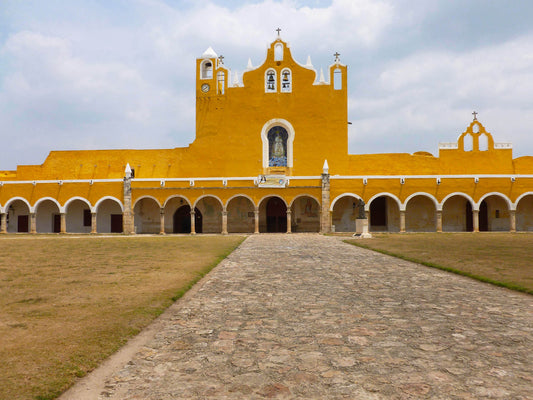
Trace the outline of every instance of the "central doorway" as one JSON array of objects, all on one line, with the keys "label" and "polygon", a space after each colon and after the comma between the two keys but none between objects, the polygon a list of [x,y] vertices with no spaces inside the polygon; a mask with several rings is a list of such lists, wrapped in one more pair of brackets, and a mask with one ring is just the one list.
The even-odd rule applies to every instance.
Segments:
[{"label": "central doorway", "polygon": [[[191,233],[191,215],[190,213],[191,209],[189,205],[183,205],[177,209],[173,216],[173,233]],[[202,215],[198,208],[195,208],[195,233],[202,233]]]},{"label": "central doorway", "polygon": [[271,197],[267,202],[266,206],[267,232],[279,232],[283,233],[287,232],[287,209],[286,205],[280,198],[276,197]]}]

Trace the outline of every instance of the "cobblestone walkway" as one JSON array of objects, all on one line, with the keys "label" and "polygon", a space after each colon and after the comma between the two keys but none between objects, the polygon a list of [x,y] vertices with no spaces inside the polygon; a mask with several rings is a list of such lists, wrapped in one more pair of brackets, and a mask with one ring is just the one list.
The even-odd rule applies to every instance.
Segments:
[{"label": "cobblestone walkway", "polygon": [[477,399],[482,398],[533,399],[533,297],[399,260],[342,243],[338,238],[315,235],[252,235],[213,272],[197,293],[174,306],[162,330],[119,372],[108,380],[100,399],[248,399],[271,398],[333,399]]}]

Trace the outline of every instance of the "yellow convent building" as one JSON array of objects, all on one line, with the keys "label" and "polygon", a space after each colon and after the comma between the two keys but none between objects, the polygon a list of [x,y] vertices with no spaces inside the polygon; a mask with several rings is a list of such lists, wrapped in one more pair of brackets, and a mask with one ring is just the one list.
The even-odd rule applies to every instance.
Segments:
[{"label": "yellow convent building", "polygon": [[507,143],[496,143],[476,117],[454,143],[440,143],[438,158],[428,153],[350,155],[347,146],[347,68],[337,56],[326,74],[318,74],[309,62],[303,66],[292,58],[289,45],[280,38],[270,44],[264,64],[246,69],[240,83],[210,47],[196,62],[196,139],[186,148],[144,150],[52,151],[42,165],[18,166],[17,171],[0,171],[0,198],[1,232],[135,233],[328,232],[354,232],[356,218],[367,215],[370,231],[408,232],[433,231],[533,231],[533,157],[512,158],[512,146]]}]

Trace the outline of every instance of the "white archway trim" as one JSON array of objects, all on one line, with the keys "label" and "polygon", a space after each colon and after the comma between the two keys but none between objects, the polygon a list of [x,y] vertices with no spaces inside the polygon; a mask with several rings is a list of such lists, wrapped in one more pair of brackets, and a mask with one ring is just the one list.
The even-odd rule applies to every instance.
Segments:
[{"label": "white archway trim", "polygon": [[220,198],[214,195],[203,195],[196,199],[193,209],[194,208],[196,208],[198,204],[202,199],[207,198],[214,198],[218,201],[221,206],[223,210],[225,209],[224,204]]},{"label": "white archway trim", "polygon": [[459,196],[464,198],[471,203],[473,210],[478,210],[480,209],[476,208],[476,204],[470,196],[464,193],[460,192],[453,192],[444,197],[442,201],[440,202],[439,206],[441,211],[442,211],[445,203],[448,199],[455,196]]},{"label": "white archway trim", "polygon": [[513,205],[514,208],[510,210],[516,210],[520,201],[525,197],[529,195],[533,195],[533,191],[531,192],[526,192],[522,194],[518,197]]},{"label": "white archway trim", "polygon": [[416,192],[407,197],[402,205],[404,210],[406,210],[407,205],[409,201],[413,198],[418,196],[422,196],[431,199],[434,204],[437,211],[442,211],[440,210],[439,209],[439,204],[436,198],[432,195],[428,193],[424,192]]},{"label": "white archway trim", "polygon": [[307,197],[314,199],[317,203],[320,209],[320,202],[315,196],[308,194],[300,194],[293,198],[291,202],[289,207],[292,207],[294,203],[298,198]]},{"label": "white archway trim", "polygon": [[269,144],[267,134],[270,129],[275,126],[281,126],[286,129],[288,134],[287,143],[287,167],[293,167],[293,143],[295,135],[295,132],[293,127],[287,120],[283,119],[276,118],[270,120],[264,124],[261,132],[261,136],[263,148],[263,168],[268,168],[269,156]]},{"label": "white archway trim", "polygon": [[38,200],[37,200],[33,207],[33,212],[35,212],[40,204],[45,201],[51,201],[57,206],[60,213],[63,212],[62,208],[59,202],[55,199],[51,197],[45,197]]},{"label": "white archway trim", "polygon": [[395,200],[397,204],[400,211],[404,211],[406,210],[402,208],[402,204],[398,197],[390,193],[386,192],[381,192],[371,197],[367,203],[365,205],[365,211],[370,211],[370,205],[372,201],[379,197],[383,196],[387,196]]},{"label": "white archway trim", "polygon": [[87,199],[84,198],[79,196],[75,196],[67,200],[61,210],[62,213],[67,212],[68,206],[73,202],[77,200],[79,200],[83,202],[89,206],[89,209],[92,209],[92,207],[90,203]]},{"label": "white archway trim", "polygon": [[124,208],[122,202],[116,198],[112,196],[107,196],[103,197],[97,201],[94,207],[94,210],[90,210],[93,212],[97,212],[98,210],[99,205],[106,200],[112,200],[118,203],[120,207],[122,212],[124,212]]},{"label": "white archway trim", "polygon": [[167,205],[171,200],[175,198],[178,199],[184,199],[188,206],[191,207],[191,203],[188,198],[182,195],[175,195],[168,197],[165,201],[162,208],[166,208]]},{"label": "white archway trim", "polygon": [[226,202],[225,206],[226,210],[230,202],[231,201],[236,198],[241,197],[243,197],[249,200],[252,204],[255,210],[256,206],[255,203],[252,198],[247,195],[243,194],[238,194],[231,196]]},{"label": "white archway trim", "polygon": [[279,198],[283,201],[287,208],[289,208],[289,206],[285,199],[282,197],[278,195],[274,194],[269,194],[260,199],[260,200],[258,203],[258,207],[260,206],[263,201],[269,198],[275,197]]},{"label": "white archway trim", "polygon": [[[358,195],[353,193],[344,193],[338,196],[331,202],[330,209],[329,211],[333,211],[335,203],[339,200],[344,197],[354,197],[354,198],[362,200],[361,196]],[[365,208],[366,210],[366,207]]]},{"label": "white archway trim", "polygon": [[15,201],[19,200],[26,204],[30,213],[32,213],[34,212],[32,206],[31,208],[30,204],[25,198],[21,197],[13,197],[7,201],[4,207],[4,210],[8,210],[10,205]]},{"label": "white archway trim", "polygon": [[138,204],[137,203],[144,199],[150,199],[155,201],[159,208],[161,208],[161,205],[158,199],[154,197],[149,195],[145,195],[137,199],[134,203],[132,208],[136,208],[134,207]]},{"label": "white archway trim", "polygon": [[508,197],[501,193],[497,192],[491,192],[484,195],[480,198],[478,203],[476,205],[476,209],[479,209],[481,202],[488,197],[492,196],[496,196],[501,198],[505,200],[507,204],[509,210],[515,210],[511,207],[513,207],[513,204]]}]

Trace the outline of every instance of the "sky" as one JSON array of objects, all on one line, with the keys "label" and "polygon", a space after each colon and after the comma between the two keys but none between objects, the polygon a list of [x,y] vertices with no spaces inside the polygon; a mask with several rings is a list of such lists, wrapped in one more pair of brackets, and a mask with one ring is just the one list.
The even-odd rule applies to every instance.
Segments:
[{"label": "sky", "polygon": [[268,45],[277,38],[276,28],[281,28],[281,38],[290,44],[293,57],[303,65],[310,56],[317,71],[334,63],[333,54],[338,51],[342,63],[348,65],[348,128],[349,152],[354,154],[426,151],[438,156],[438,142],[455,142],[473,119],[472,111],[477,111],[479,120],[498,142],[513,142],[513,157],[533,155],[533,0],[264,0],[260,1],[182,0],[0,0],[0,137],[1,141],[0,170],[11,170],[22,164],[42,164],[51,150],[185,147],[195,139],[195,60],[210,46],[224,57],[225,65],[241,76],[250,58],[254,67],[263,63]]}]

